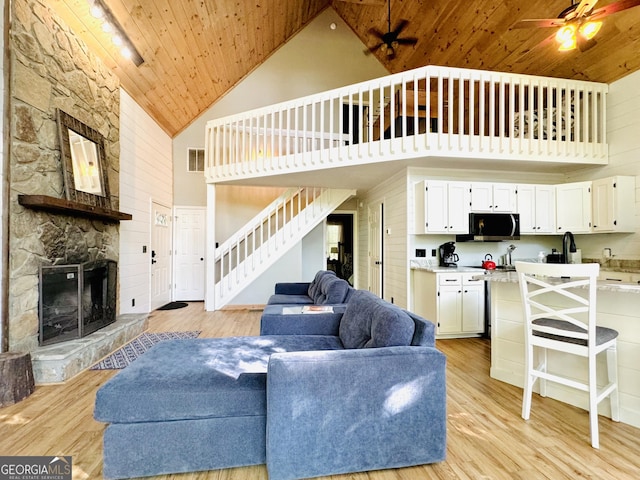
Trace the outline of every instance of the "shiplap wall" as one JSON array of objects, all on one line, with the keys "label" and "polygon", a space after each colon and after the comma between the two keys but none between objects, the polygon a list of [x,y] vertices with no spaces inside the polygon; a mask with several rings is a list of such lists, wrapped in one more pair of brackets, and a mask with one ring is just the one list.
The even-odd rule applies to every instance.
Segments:
[{"label": "shiplap wall", "polygon": [[640,81],[640,72],[636,72],[615,82],[610,85],[607,103],[607,131],[609,147],[609,165],[603,167],[586,169],[573,172],[567,176],[567,181],[575,181],[592,180],[617,175],[631,175],[636,176],[636,192],[635,199],[631,199],[630,205],[635,207],[637,234],[606,234],[590,235],[586,244],[581,246],[583,256],[599,258],[604,247],[611,248],[615,257],[627,259],[640,259],[640,120],[640,90],[636,87]]},{"label": "shiplap wall", "polygon": [[384,210],[382,230],[383,244],[383,298],[404,308],[408,307],[408,283],[409,285],[407,218],[407,171],[401,171],[382,184],[363,194],[360,199],[358,220],[359,220],[358,253],[359,257],[358,268],[359,273],[358,288],[369,289],[369,278],[368,274],[369,260],[369,228],[368,207],[376,208],[379,203],[384,203]]},{"label": "shiplap wall", "polygon": [[[151,207],[152,201],[173,207],[172,172],[172,140],[158,125],[125,91],[121,89],[120,134],[120,210],[133,215],[133,220],[120,223],[120,266],[119,270],[120,298],[120,313],[146,313],[150,311],[150,281]],[[147,246],[147,251],[143,254],[143,246]],[[135,298],[135,306],[131,305]]]}]

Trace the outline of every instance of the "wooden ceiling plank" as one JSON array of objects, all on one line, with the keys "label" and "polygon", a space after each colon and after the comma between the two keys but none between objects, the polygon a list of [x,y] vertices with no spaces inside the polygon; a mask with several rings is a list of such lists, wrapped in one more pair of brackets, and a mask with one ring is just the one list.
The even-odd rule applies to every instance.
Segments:
[{"label": "wooden ceiling plank", "polygon": [[[120,58],[115,48],[106,43],[96,21],[89,15],[86,0],[48,0],[69,25],[121,80],[122,87],[172,135],[180,131],[254,70],[326,7],[331,6],[365,45],[372,46],[377,41],[369,32],[373,28],[386,33],[387,27],[386,2],[379,0],[197,0],[186,2],[171,0],[105,0],[125,29],[146,61],[139,69]],[[376,54],[380,62],[392,73],[431,64],[611,82],[640,68],[640,8],[629,9],[606,18],[595,47],[585,52],[559,52],[552,38],[555,29],[510,29],[516,21],[528,18],[554,18],[563,10],[556,0],[539,0],[532,2],[517,0],[391,0],[392,29],[403,19],[410,21],[401,36],[419,38],[417,45],[401,47],[393,60]]]}]

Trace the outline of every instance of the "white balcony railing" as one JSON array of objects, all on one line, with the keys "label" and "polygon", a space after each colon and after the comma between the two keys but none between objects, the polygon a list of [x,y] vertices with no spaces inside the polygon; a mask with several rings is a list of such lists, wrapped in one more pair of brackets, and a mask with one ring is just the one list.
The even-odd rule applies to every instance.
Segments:
[{"label": "white balcony railing", "polygon": [[606,139],[606,84],[455,68],[429,66],[210,121],[206,130],[206,178],[212,183],[334,167],[421,157],[438,156],[594,164],[607,164],[608,154]]}]

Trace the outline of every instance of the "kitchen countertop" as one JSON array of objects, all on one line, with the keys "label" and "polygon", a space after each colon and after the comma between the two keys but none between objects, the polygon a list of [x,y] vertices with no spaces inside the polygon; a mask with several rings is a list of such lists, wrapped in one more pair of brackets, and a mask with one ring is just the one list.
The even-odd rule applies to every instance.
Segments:
[{"label": "kitchen countertop", "polygon": [[[607,291],[640,294],[640,284],[624,282],[614,282],[598,280],[597,283],[597,289],[600,291]],[[478,279],[482,279],[490,282],[511,283],[518,283],[518,277],[516,272],[500,272],[494,271],[492,272],[478,275]]]},{"label": "kitchen countertop", "polygon": [[433,273],[476,273],[480,276],[484,270],[480,268],[460,266],[456,267],[426,266],[411,266],[411,269],[414,270],[425,271]]}]

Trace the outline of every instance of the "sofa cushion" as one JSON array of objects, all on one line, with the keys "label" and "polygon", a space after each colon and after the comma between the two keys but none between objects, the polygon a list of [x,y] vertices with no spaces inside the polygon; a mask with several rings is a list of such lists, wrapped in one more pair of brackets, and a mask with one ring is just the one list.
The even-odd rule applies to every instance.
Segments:
[{"label": "sofa cushion", "polygon": [[359,348],[369,348],[393,346],[406,346],[411,345],[415,329],[415,324],[408,314],[398,307],[387,302],[367,291],[361,290],[355,290],[352,294],[341,321],[339,329],[339,335],[344,347],[348,349]]},{"label": "sofa cushion", "polygon": [[149,422],[260,415],[266,415],[266,374],[269,357],[273,353],[301,351],[343,349],[340,339],[334,336],[307,335],[277,336],[213,338],[169,340],[159,343],[104,384],[97,392],[95,405],[94,416],[99,421],[114,423]]},{"label": "sofa cushion", "polygon": [[327,276],[331,277],[335,277],[335,272],[330,270],[319,270],[316,274],[313,280],[309,285],[308,292],[308,296],[313,300],[319,292],[321,279],[327,277]]},{"label": "sofa cushion", "polygon": [[351,286],[345,280],[335,277],[326,277],[321,280],[320,290],[314,299],[314,303],[319,305],[326,304],[339,304],[344,303]]},{"label": "sofa cushion", "polygon": [[269,297],[268,304],[271,305],[298,305],[313,304],[313,300],[309,296],[305,295],[281,294],[274,294]]}]

